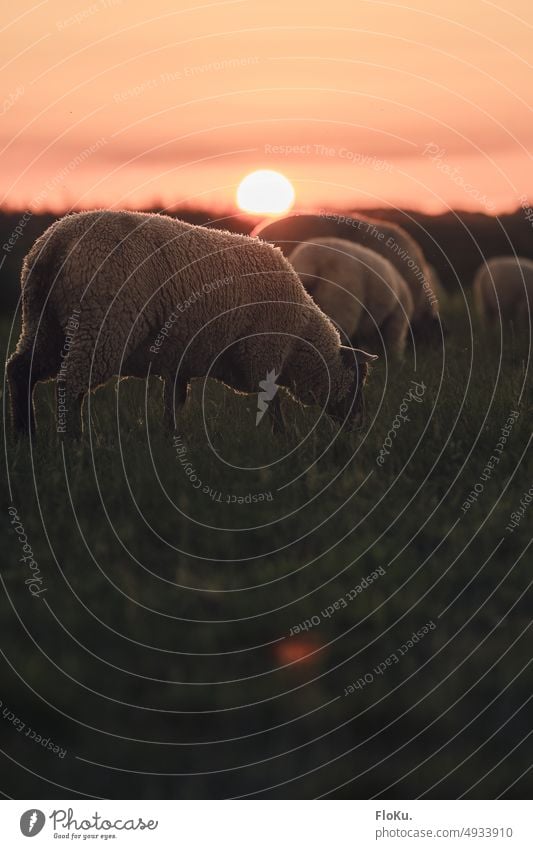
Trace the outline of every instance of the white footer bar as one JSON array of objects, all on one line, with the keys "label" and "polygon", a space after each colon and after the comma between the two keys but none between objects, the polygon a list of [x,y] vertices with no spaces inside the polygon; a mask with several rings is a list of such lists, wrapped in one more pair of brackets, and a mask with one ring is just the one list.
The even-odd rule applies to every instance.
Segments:
[{"label": "white footer bar", "polygon": [[182,847],[186,849],[319,849],[365,849],[370,846],[421,849],[425,847],[506,847],[510,849],[533,849],[533,829],[530,803],[525,801],[401,801],[385,802],[363,801],[290,801],[274,800],[224,801],[123,800],[109,801],[64,801],[10,800],[0,803],[0,844],[5,847],[26,846],[42,847],[69,844],[130,847]]}]

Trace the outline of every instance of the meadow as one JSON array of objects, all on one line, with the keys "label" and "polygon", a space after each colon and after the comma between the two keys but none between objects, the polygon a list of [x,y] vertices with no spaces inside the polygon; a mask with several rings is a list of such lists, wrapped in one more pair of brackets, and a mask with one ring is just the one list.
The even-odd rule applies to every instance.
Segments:
[{"label": "meadow", "polygon": [[[81,443],[61,443],[55,427],[53,386],[39,385],[36,395],[39,432],[35,440],[15,443],[6,429],[7,490],[4,496],[4,521],[8,529],[2,581],[2,720],[4,793],[25,798],[103,797],[126,798],[317,797],[525,797],[530,793],[531,587],[530,514],[509,525],[533,479],[530,446],[532,399],[528,348],[506,327],[503,339],[478,327],[461,295],[444,314],[450,333],[443,346],[418,348],[400,364],[379,360],[367,385],[367,425],[351,435],[284,396],[285,433],[272,433],[267,419],[255,426],[257,396],[239,396],[215,382],[195,383],[176,435],[163,430],[160,382],[127,380],[101,389],[90,399],[90,420]],[[8,348],[9,324],[2,322],[2,345]],[[19,541],[21,523],[31,554]]]}]

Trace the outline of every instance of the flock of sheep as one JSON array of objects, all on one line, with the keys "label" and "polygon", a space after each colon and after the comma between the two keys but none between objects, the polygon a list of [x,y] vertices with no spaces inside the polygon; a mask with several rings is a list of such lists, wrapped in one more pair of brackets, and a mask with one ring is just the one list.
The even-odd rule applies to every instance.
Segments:
[{"label": "flock of sheep", "polygon": [[[163,380],[165,415],[169,428],[174,426],[176,412],[185,402],[191,378],[215,377],[242,393],[256,392],[268,374],[303,404],[317,404],[338,422],[353,426],[359,420],[363,406],[363,388],[375,351],[402,358],[408,339],[441,342],[437,279],[416,242],[400,227],[387,222],[331,215],[293,215],[259,226],[250,237],[188,224],[164,215],[104,210],[70,214],[55,223],[37,240],[24,261],[22,273],[22,332],[7,368],[14,430],[18,433],[33,432],[35,425],[32,395],[36,382],[56,379],[59,431],[76,437],[80,433],[84,395],[114,377],[157,375]],[[480,268],[474,283],[476,306],[484,318],[529,322],[533,297],[533,262],[510,257],[492,259]],[[275,394],[268,409],[275,422],[280,420],[279,396]]]}]

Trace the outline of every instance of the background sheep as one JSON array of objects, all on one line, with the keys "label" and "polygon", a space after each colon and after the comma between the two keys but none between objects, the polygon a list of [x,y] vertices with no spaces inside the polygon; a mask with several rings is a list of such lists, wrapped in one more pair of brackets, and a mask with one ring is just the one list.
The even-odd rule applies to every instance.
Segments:
[{"label": "background sheep", "polygon": [[372,250],[344,239],[324,238],[300,244],[290,256],[290,262],[298,273],[303,284],[315,301],[340,329],[342,339],[372,346],[380,343],[375,340],[381,335],[385,346],[392,354],[399,356],[403,354],[413,308],[413,302],[409,289],[397,269],[387,260]]},{"label": "background sheep", "polygon": [[[341,347],[338,332],[305,292],[295,272],[279,250],[252,238],[195,226],[158,214],[105,211],[72,214],[55,223],[38,239],[24,261],[22,276],[23,329],[16,349],[7,366],[14,427],[18,432],[34,428],[32,396],[36,382],[57,377],[59,432],[79,433],[83,396],[115,375],[146,377],[149,370],[163,379],[167,423],[173,423],[174,405],[184,403],[190,378],[213,376],[240,390],[254,393],[270,371],[304,403],[322,403],[333,416],[343,418],[357,409],[370,355]],[[67,358],[65,338],[69,338]]]},{"label": "background sheep", "polygon": [[480,317],[492,323],[502,320],[512,321],[518,325],[527,325],[528,317],[533,311],[533,261],[522,257],[501,256],[490,259],[479,268],[476,274],[473,285],[475,302]]},{"label": "background sheep", "polygon": [[386,258],[401,274],[410,290],[413,302],[412,326],[418,340],[440,338],[440,323],[436,308],[436,299],[432,291],[430,277],[423,252],[415,240],[401,227],[393,223],[361,217],[356,218],[331,214],[316,215],[304,214],[290,216],[258,225],[251,233],[280,247],[288,257],[298,243],[324,237],[335,237],[349,240],[367,247]]}]

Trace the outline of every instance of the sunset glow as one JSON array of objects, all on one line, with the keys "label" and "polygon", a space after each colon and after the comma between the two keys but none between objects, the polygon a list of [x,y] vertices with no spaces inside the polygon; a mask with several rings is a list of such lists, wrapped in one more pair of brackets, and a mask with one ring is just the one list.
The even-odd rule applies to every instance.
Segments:
[{"label": "sunset glow", "polygon": [[0,41],[5,62],[0,129],[0,202],[10,207],[59,210],[113,205],[133,207],[186,205],[220,210],[235,209],[235,187],[244,175],[258,168],[286,173],[297,188],[296,208],[401,206],[435,212],[451,207],[489,212],[518,208],[521,196],[533,196],[531,96],[529,7],[525,0],[510,0],[504,6],[477,0],[450,0],[445,10],[439,0],[415,0],[408,4],[343,0],[322,4],[220,0],[208,6],[177,0],[103,0],[74,6],[67,0],[31,4],[25,0],[5,13]]}]

